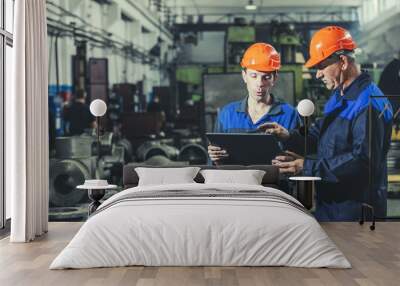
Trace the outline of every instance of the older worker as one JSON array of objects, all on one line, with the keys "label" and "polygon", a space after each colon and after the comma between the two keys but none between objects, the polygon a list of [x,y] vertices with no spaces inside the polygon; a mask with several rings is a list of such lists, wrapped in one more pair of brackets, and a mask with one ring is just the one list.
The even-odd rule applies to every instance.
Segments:
[{"label": "older worker", "polygon": [[[310,45],[310,58],[304,66],[317,69],[316,77],[324,83],[327,89],[332,90],[332,94],[325,106],[323,118],[315,123],[309,130],[308,143],[314,147],[314,157],[302,158],[293,153],[289,156],[279,156],[272,162],[279,167],[282,173],[302,173],[307,176],[318,176],[322,178],[322,182],[317,185],[316,200],[316,218],[321,221],[351,221],[359,219],[361,211],[361,204],[366,201],[372,203],[378,216],[386,216],[387,182],[386,156],[389,149],[393,118],[391,105],[379,89],[372,81],[368,74],[360,71],[353,54],[356,44],[347,30],[337,26],[328,26],[316,32],[312,38]],[[299,131],[288,131],[286,127],[276,123],[267,130],[276,134],[285,141],[288,149],[293,151],[297,151],[304,141]],[[369,193],[369,150],[372,157],[372,185]],[[369,128],[371,128],[371,142],[369,138]],[[369,111],[370,104],[372,108],[371,117]],[[383,96],[378,98],[370,96]]]}]

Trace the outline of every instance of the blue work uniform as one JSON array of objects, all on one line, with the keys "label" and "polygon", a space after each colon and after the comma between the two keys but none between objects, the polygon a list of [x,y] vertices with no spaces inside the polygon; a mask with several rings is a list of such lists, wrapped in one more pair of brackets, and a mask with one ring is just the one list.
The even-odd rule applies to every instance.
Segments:
[{"label": "blue work uniform", "polygon": [[[361,213],[361,205],[364,201],[373,205],[377,216],[386,216],[387,182],[387,174],[386,157],[390,144],[393,116],[393,112],[390,103],[377,86],[371,80],[368,74],[362,73],[344,91],[344,95],[340,96],[340,89],[335,90],[325,106],[323,118],[312,125],[309,131],[308,142],[313,148],[316,155],[312,158],[306,158],[304,162],[303,174],[307,176],[318,176],[322,178],[321,182],[317,183],[316,190],[316,218],[321,221],[350,221],[359,220]],[[289,149],[297,151],[304,141],[304,137],[300,135],[298,131],[290,131],[291,135],[286,144]],[[369,150],[371,150],[372,181],[371,188],[369,188]],[[369,139],[369,123],[372,127],[371,145]],[[371,96],[379,96],[379,98],[371,98]],[[371,111],[368,109],[371,104]]]},{"label": "blue work uniform", "polygon": [[[215,128],[215,132],[224,133],[243,133],[255,130],[261,125],[268,122],[276,122],[289,130],[299,128],[301,124],[301,120],[296,109],[290,105],[279,100],[271,94],[272,100],[272,104],[270,110],[258,120],[254,124],[248,112],[248,97],[247,97],[240,101],[233,102],[223,107],[219,113]],[[280,189],[290,194],[291,194],[291,190],[289,186],[289,182],[285,179],[280,180]],[[211,160],[209,160],[209,164],[211,164]]]},{"label": "blue work uniform", "polygon": [[223,107],[219,113],[215,128],[215,132],[224,133],[237,133],[246,132],[257,129],[261,125],[268,122],[276,122],[289,130],[299,127],[301,122],[298,114],[295,108],[288,104],[280,101],[271,95],[273,102],[269,112],[262,116],[258,121],[254,123],[248,113],[247,106],[248,97],[240,101],[230,103]]}]

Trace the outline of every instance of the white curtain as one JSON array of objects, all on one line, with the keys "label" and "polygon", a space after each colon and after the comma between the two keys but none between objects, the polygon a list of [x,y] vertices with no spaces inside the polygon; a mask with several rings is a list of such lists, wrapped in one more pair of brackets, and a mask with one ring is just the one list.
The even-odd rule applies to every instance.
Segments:
[{"label": "white curtain", "polygon": [[46,232],[48,228],[48,105],[48,61],[46,11],[46,0],[19,0],[15,2],[14,33],[14,49],[13,94],[6,99],[6,187],[11,189],[11,233],[10,242],[27,242],[32,240]]}]

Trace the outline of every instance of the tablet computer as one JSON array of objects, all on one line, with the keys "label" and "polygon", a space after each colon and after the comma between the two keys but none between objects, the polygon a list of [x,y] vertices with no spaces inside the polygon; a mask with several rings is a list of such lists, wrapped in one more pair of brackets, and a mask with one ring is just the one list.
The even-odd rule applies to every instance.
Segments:
[{"label": "tablet computer", "polygon": [[275,136],[263,133],[205,133],[211,145],[218,146],[228,151],[229,156],[220,163],[225,164],[251,165],[260,164],[271,164],[271,160],[275,158],[279,154],[283,152],[281,145]]}]

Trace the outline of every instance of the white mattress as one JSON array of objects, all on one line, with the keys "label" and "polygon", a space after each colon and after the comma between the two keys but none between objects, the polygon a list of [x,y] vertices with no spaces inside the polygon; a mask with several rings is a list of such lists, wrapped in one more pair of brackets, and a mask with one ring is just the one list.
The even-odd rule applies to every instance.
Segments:
[{"label": "white mattress", "polygon": [[[72,240],[51,264],[50,269],[104,267],[136,265],[157,266],[278,266],[350,268],[350,264],[314,218],[306,212],[283,201],[300,204],[295,199],[276,189],[253,185],[223,184],[182,184],[131,188],[115,195],[102,204],[98,210],[104,210],[89,218]],[[260,190],[272,195],[280,197],[284,200],[266,200],[261,198],[231,197],[198,197],[146,198],[117,201],[122,198],[138,192],[154,191],[183,190],[205,192],[210,189],[221,191]]]}]

